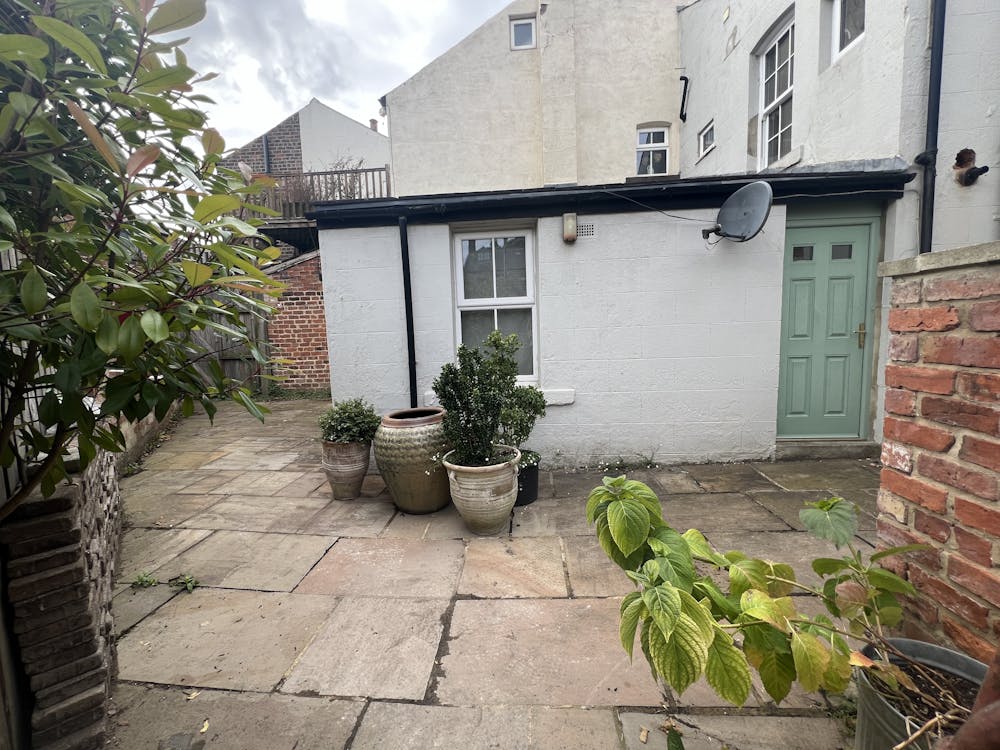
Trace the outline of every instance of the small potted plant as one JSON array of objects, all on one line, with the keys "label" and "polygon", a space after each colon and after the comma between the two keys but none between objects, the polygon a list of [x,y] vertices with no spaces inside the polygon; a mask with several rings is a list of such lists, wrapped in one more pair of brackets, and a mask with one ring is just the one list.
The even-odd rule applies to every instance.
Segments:
[{"label": "small potted plant", "polygon": [[487,337],[482,349],[459,346],[456,363],[446,363],[432,386],[445,413],[443,427],[447,442],[454,448],[443,456],[442,462],[447,470],[452,500],[466,524],[473,533],[484,535],[499,533],[507,523],[517,495],[517,466],[521,453],[517,448],[499,443],[501,414],[516,388],[517,366],[515,355],[519,345],[516,335],[505,337],[496,330]]},{"label": "small potted plant", "polygon": [[515,506],[529,505],[537,499],[540,456],[538,452],[521,447],[533,429],[537,419],[544,416],[547,404],[542,391],[533,386],[521,386],[515,388],[507,404],[502,408],[499,438],[500,443],[518,448],[521,452],[518,477],[518,493]]},{"label": "small potted plant", "polygon": [[362,484],[369,467],[371,442],[380,423],[380,419],[372,405],[360,398],[356,398],[338,402],[320,416],[319,423],[323,445],[323,468],[331,487],[334,499],[349,500],[359,496]]},{"label": "small potted plant", "polygon": [[[838,497],[805,504],[799,519],[813,535],[846,549],[844,556],[816,558],[810,567],[824,581],[818,588],[800,583],[791,565],[752,558],[734,550],[720,555],[696,528],[680,533],[664,521],[659,500],[646,484],[622,477],[605,479],[588,497],[587,515],[605,552],[638,587],[622,600],[619,639],[631,658],[636,635],[654,676],[681,693],[704,674],[710,686],[725,700],[740,706],[749,698],[752,668],[758,672],[763,688],[779,704],[797,681],[806,690],[844,691],[856,668],[860,691],[856,745],[859,750],[881,750],[892,747],[930,748],[931,736],[953,732],[972,706],[959,706],[948,675],[966,679],[974,685],[983,680],[987,666],[949,650],[889,637],[886,630],[899,623],[903,611],[897,596],[917,594],[912,584],[877,564],[887,557],[923,548],[919,545],[889,548],[866,557],[851,543],[857,528],[856,506]],[[796,607],[805,597],[789,596],[794,590],[811,594],[824,604],[830,616],[809,615]],[[916,723],[892,708],[893,715],[871,702],[904,705],[908,714],[919,702],[929,709]],[[848,637],[869,643],[862,652],[851,649]],[[704,574],[705,565],[717,571],[715,577]],[[922,658],[921,651],[934,651],[931,659]],[[729,580],[724,588],[717,583],[721,575]],[[684,747],[677,736],[672,747]],[[978,719],[988,726],[990,715]]]}]

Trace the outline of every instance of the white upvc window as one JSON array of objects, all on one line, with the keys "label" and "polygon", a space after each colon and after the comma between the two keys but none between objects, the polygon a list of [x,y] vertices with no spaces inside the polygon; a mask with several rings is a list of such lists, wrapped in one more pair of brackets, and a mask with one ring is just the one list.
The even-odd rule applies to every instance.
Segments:
[{"label": "white upvc window", "polygon": [[794,22],[782,28],[760,56],[760,163],[762,168],[772,164],[791,151],[792,141],[792,120],[794,61]]},{"label": "white upvc window", "polygon": [[714,119],[708,123],[698,134],[698,150],[699,158],[705,155],[715,147]]},{"label": "white upvc window", "polygon": [[533,15],[529,17],[518,17],[510,19],[510,46],[511,50],[519,50],[534,49],[536,46],[536,19]]},{"label": "white upvc window", "polygon": [[658,127],[638,127],[637,132],[636,161],[636,173],[641,176],[648,175],[661,175],[667,173],[669,161],[669,145],[668,126]]},{"label": "white upvc window", "polygon": [[479,346],[493,330],[499,330],[505,335],[516,333],[522,345],[518,353],[518,382],[536,383],[538,379],[537,332],[533,232],[523,229],[455,234],[454,240],[456,293],[456,345]]},{"label": "white upvc window", "polygon": [[835,57],[852,45],[865,33],[865,22],[866,0],[833,0],[833,9],[832,28],[833,34],[832,47]]}]

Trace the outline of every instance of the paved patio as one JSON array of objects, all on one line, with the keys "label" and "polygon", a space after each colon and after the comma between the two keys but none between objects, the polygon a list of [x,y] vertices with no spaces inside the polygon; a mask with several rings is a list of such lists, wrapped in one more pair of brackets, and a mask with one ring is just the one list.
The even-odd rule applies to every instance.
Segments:
[{"label": "paved patio", "polygon": [[[223,405],[212,428],[204,415],[184,420],[145,462],[143,471],[122,481],[130,529],[125,536],[114,608],[120,643],[114,745],[123,748],[218,748],[275,750],[407,748],[666,749],[666,736],[658,730],[668,711],[684,732],[687,750],[831,750],[848,746],[820,696],[796,693],[776,708],[758,686],[745,708],[729,708],[703,683],[678,696],[661,694],[640,655],[631,666],[617,639],[618,604],[629,582],[604,556],[585,520],[584,502],[601,473],[542,472],[539,501],[515,512],[509,535],[471,538],[452,507],[426,517],[397,513],[377,476],[369,476],[361,500],[333,502],[320,467],[316,420],[325,403],[300,401],[271,404],[273,413],[263,426],[233,405]],[[716,546],[792,562],[802,574],[823,545],[803,532],[796,516],[803,501],[837,494],[858,502],[865,512],[859,538],[872,544],[878,469],[865,461],[831,461],[687,466],[629,472],[657,491],[673,526],[701,528]],[[192,594],[164,583],[179,574],[193,575],[200,583]],[[141,572],[165,582],[146,589],[128,586]]]}]

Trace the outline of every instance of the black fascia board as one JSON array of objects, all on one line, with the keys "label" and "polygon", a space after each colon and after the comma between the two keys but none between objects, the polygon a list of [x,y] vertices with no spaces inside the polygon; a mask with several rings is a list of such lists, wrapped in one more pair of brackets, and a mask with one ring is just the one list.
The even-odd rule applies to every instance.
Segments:
[{"label": "black fascia board", "polygon": [[570,213],[590,214],[716,208],[737,189],[754,181],[765,180],[772,186],[775,203],[784,204],[807,200],[895,200],[902,197],[904,185],[915,177],[915,173],[903,171],[761,174],[685,179],[648,180],[597,186],[565,186],[518,190],[446,194],[318,203],[306,216],[316,221],[318,229],[330,229],[396,225],[402,216],[411,224],[438,224],[454,222],[549,217]]}]

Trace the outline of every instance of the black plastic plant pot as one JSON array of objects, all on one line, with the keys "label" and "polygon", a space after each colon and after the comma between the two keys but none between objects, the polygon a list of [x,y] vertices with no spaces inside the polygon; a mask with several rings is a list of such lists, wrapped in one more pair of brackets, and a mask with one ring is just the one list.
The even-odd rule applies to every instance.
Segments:
[{"label": "black plastic plant pot", "polygon": [[539,467],[538,461],[528,466],[523,465],[519,468],[518,481],[518,493],[515,506],[524,506],[532,503],[537,499],[538,495]]},{"label": "black plastic plant pot", "polygon": [[[862,668],[855,671],[858,691],[855,750],[886,750],[904,741],[920,728],[920,724],[899,712],[871,683]],[[892,638],[890,643],[901,652],[914,661],[934,669],[964,678],[977,685],[981,684],[987,672],[987,665],[957,651],[925,642],[902,638]],[[912,743],[910,747],[921,750],[930,750],[932,740],[925,736]],[[870,645],[864,649],[864,654],[874,659],[874,648]]]}]

